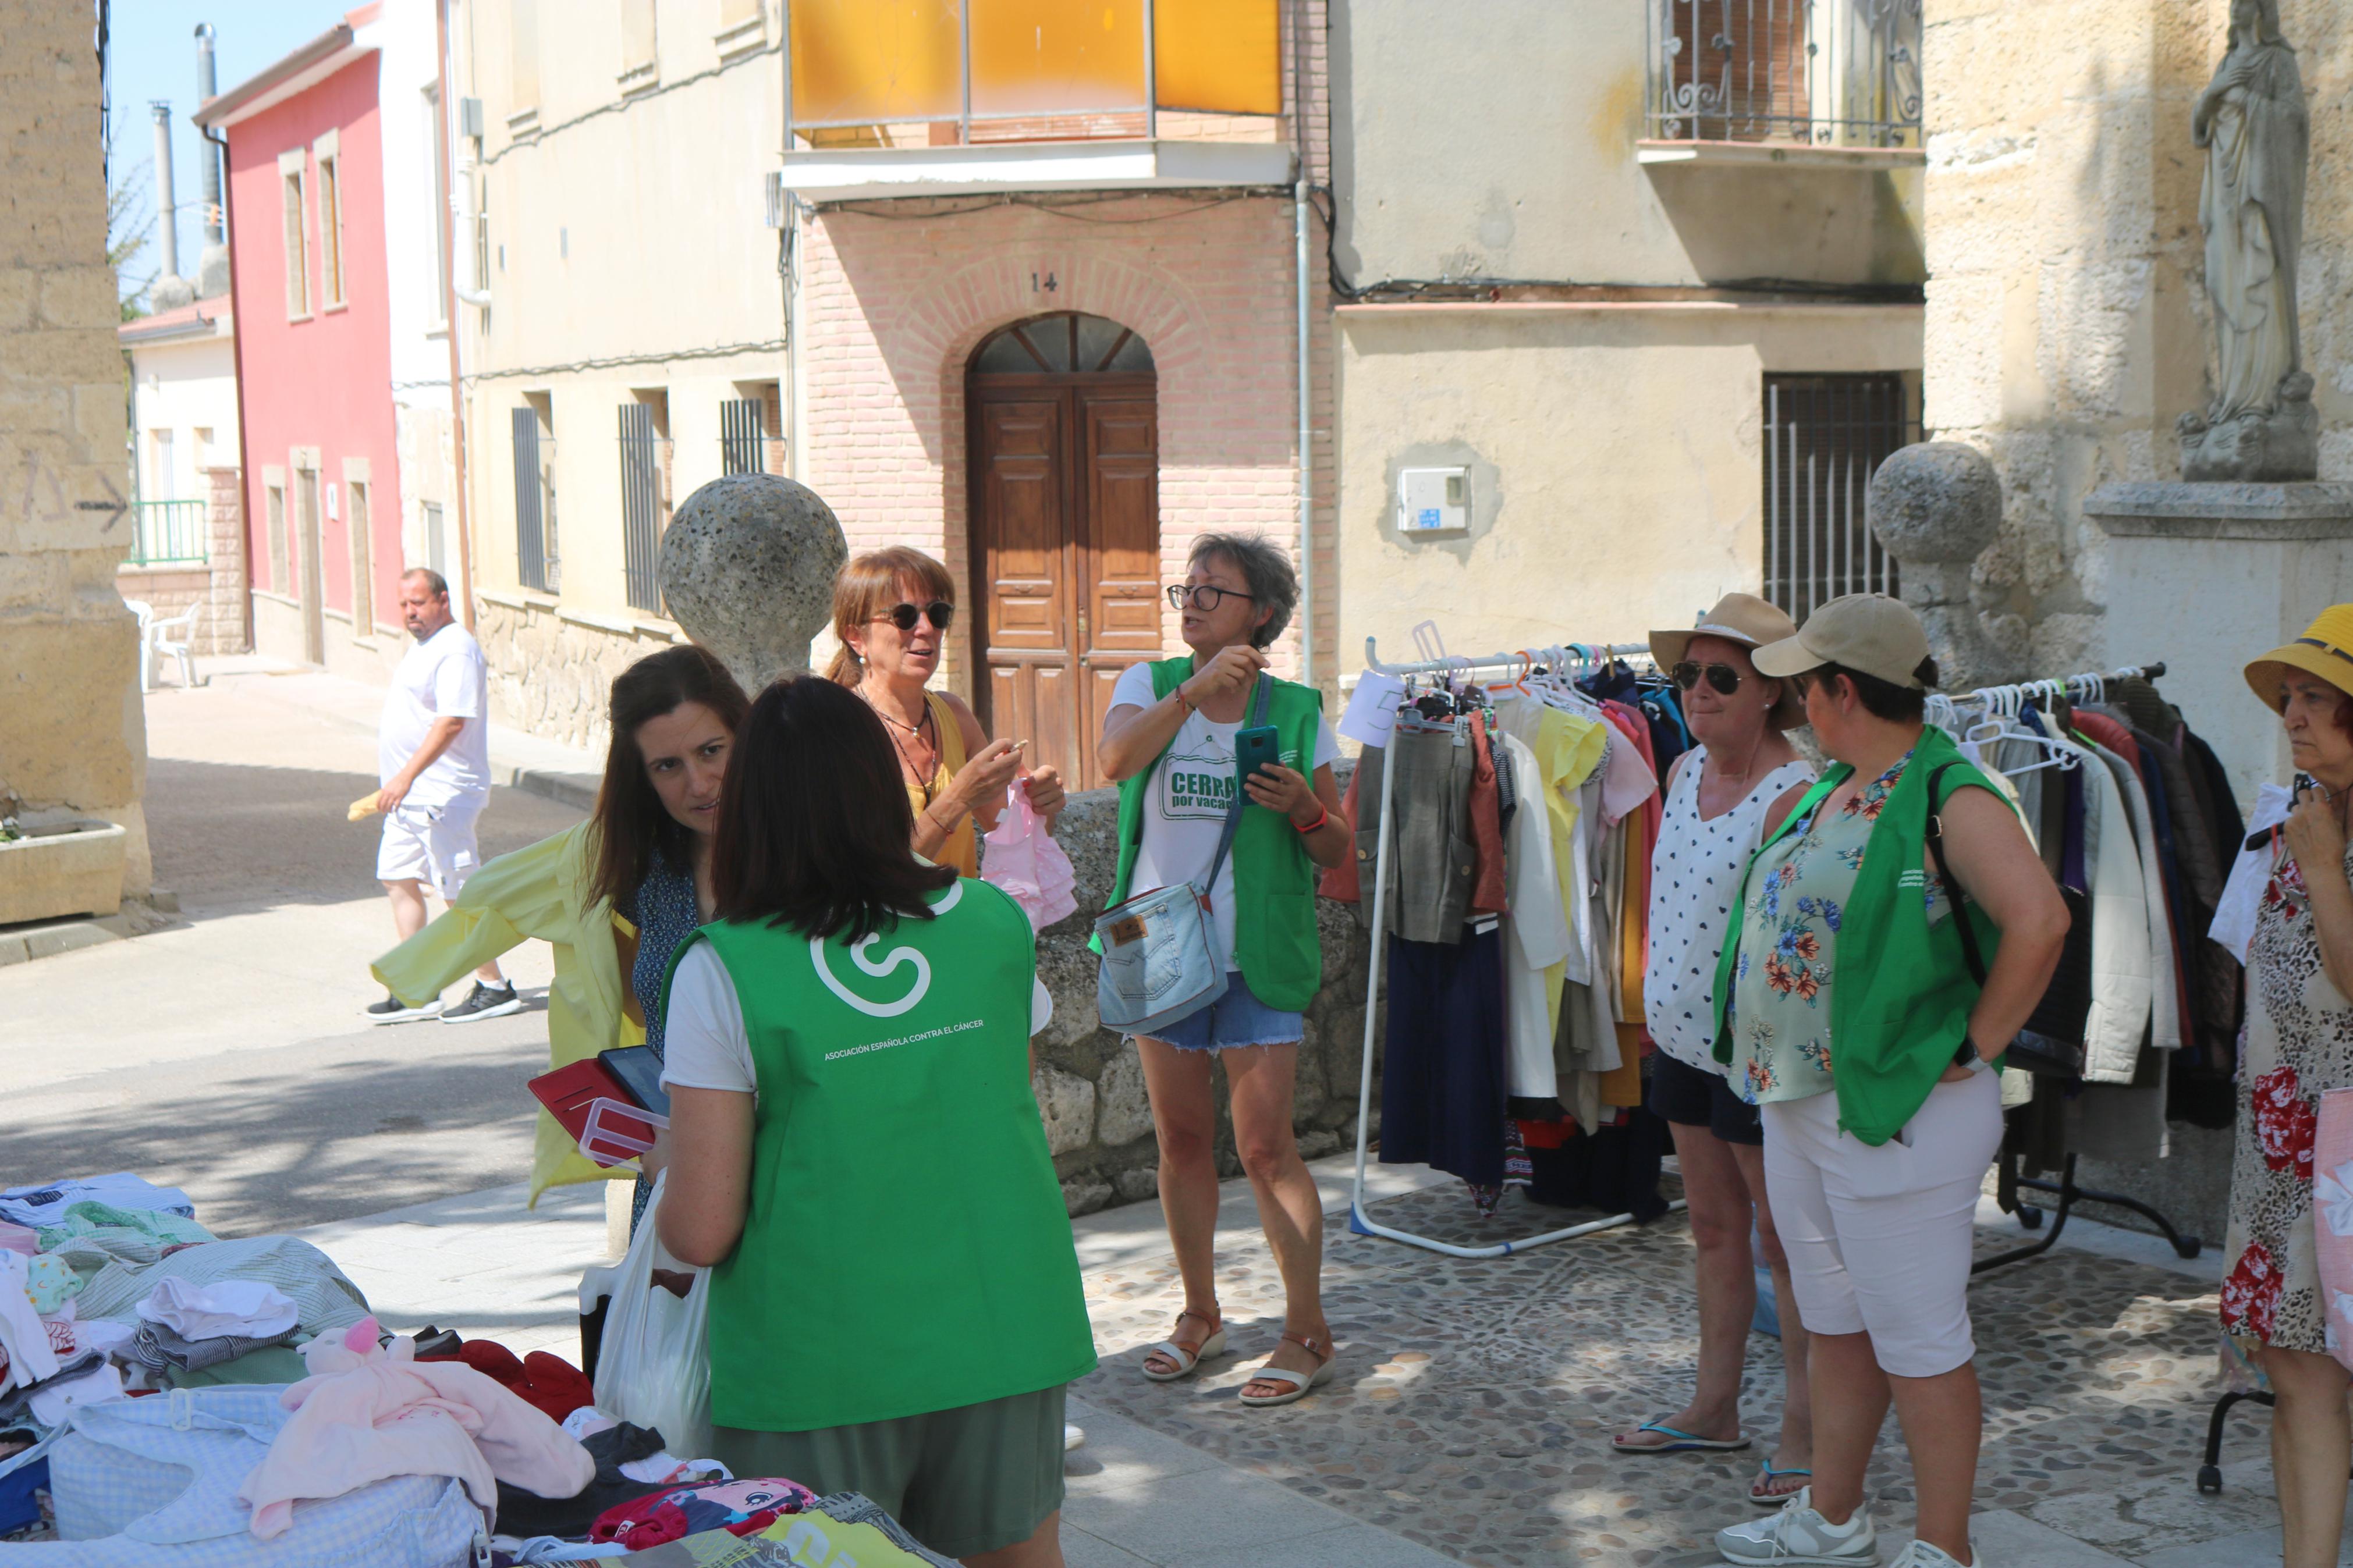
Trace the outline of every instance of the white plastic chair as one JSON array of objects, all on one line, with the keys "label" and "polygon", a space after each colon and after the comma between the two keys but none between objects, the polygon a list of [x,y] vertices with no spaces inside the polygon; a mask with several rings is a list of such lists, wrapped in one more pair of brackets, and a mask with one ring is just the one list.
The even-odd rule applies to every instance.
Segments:
[{"label": "white plastic chair", "polygon": [[157,619],[152,606],[144,601],[125,599],[124,603],[138,621],[140,650],[140,681],[142,695],[154,690],[153,675],[157,657],[169,656],[178,662],[184,688],[195,688],[191,640],[194,624],[203,605],[194,605],[177,616]]}]

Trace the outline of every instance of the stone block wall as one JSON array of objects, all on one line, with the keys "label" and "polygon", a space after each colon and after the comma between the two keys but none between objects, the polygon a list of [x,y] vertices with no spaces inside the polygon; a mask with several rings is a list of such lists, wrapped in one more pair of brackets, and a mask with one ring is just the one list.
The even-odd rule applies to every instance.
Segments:
[{"label": "stone block wall", "polygon": [[494,721],[602,754],[608,740],[606,719],[613,680],[636,660],[683,638],[667,630],[667,623],[629,622],[565,609],[550,595],[477,588],[477,637],[485,651]]},{"label": "stone block wall", "polygon": [[[1037,1041],[1035,1087],[1069,1210],[1073,1215],[1156,1195],[1156,1145],[1136,1047],[1100,1026],[1095,1004],[1096,959],[1087,947],[1092,919],[1103,908],[1115,874],[1116,791],[1100,790],[1072,795],[1056,831],[1075,871],[1079,911],[1040,934],[1039,974],[1054,999],[1054,1021]],[[1319,900],[1319,924],[1324,957],[1324,986],[1306,1016],[1306,1034],[1299,1054],[1294,1122],[1303,1153],[1312,1159],[1354,1147],[1370,942],[1348,907]],[[1222,1175],[1240,1174],[1221,1068],[1215,1074],[1219,1108],[1218,1156]],[[1377,1061],[1374,1118],[1378,1117]]]},{"label": "stone block wall", "polygon": [[[2174,420],[2211,396],[2213,354],[2198,205],[2205,154],[2190,142],[2190,110],[2223,54],[2230,0],[1926,0],[1927,292],[1923,418],[1938,437],[1978,447],[1996,463],[2008,500],[2002,535],[1976,566],[1976,597],[2001,637],[2037,672],[2075,671],[2126,659],[2202,658],[2210,649],[2136,647],[2127,635],[2134,606],[2110,603],[2105,534],[2083,518],[2083,499],[2104,482],[2180,479]],[[2311,118],[2311,153],[2298,300],[2306,367],[2316,381],[2321,479],[2353,479],[2353,205],[2343,199],[2353,176],[2353,13],[2337,0],[2280,0],[2283,31],[2296,49]],[[2276,626],[2217,626],[2217,646],[2253,650],[2276,641]]]},{"label": "stone block wall", "polygon": [[100,127],[101,82],[89,11],[37,0],[0,0],[0,183],[8,217],[0,226],[0,805],[65,809],[121,824],[128,833],[123,892],[143,897],[152,873],[142,802],[146,763],[143,715],[137,690],[135,623],[114,586],[115,569],[131,542],[124,379],[114,273],[106,261],[107,181]]}]

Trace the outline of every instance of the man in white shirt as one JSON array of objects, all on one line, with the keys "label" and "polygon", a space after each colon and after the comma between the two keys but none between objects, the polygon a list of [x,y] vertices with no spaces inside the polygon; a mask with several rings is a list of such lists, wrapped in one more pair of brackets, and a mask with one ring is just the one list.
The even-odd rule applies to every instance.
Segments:
[{"label": "man in white shirt", "polygon": [[[416,639],[396,671],[379,726],[379,793],[375,803],[385,820],[376,871],[390,898],[396,931],[404,942],[426,925],[426,887],[450,903],[480,862],[475,826],[489,793],[486,667],[478,643],[452,616],[446,581],[436,572],[417,567],[402,577],[400,604],[406,627]],[[477,971],[477,983],[464,1002],[445,1010],[438,1001],[415,1008],[390,995],[365,1009],[372,1023],[391,1023],[439,1016],[444,1023],[467,1022],[519,1012],[523,1005],[494,961]]]}]

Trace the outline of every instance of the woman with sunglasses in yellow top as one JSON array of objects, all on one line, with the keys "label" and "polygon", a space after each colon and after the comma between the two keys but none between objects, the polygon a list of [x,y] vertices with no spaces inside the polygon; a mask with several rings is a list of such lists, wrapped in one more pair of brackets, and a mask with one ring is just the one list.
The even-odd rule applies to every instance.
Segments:
[{"label": "woman with sunglasses in yellow top", "polygon": [[859,555],[841,571],[834,586],[833,631],[841,645],[828,671],[830,679],[855,690],[881,717],[898,754],[914,817],[913,851],[970,877],[979,875],[977,836],[994,827],[1010,783],[1023,777],[1032,808],[1050,822],[1064,805],[1065,792],[1058,769],[1047,765],[1023,774],[1018,742],[990,741],[966,703],[951,693],[929,691],[955,613],[955,584],[944,564],[912,548],[892,547]]}]

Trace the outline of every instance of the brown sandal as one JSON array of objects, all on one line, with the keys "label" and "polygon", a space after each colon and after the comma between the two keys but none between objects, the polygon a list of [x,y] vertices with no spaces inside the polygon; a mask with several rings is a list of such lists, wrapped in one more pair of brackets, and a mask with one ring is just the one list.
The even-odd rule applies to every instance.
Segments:
[{"label": "brown sandal", "polygon": [[[1222,1353],[1227,1344],[1221,1312],[1205,1313],[1188,1309],[1180,1312],[1170,1337],[1151,1348],[1177,1364],[1175,1371],[1156,1372],[1148,1363],[1142,1370],[1147,1380],[1161,1383],[1177,1381],[1192,1373],[1201,1360]],[[1210,1326],[1211,1332],[1199,1342],[1188,1345],[1175,1337],[1187,1317],[1200,1320]]]}]

